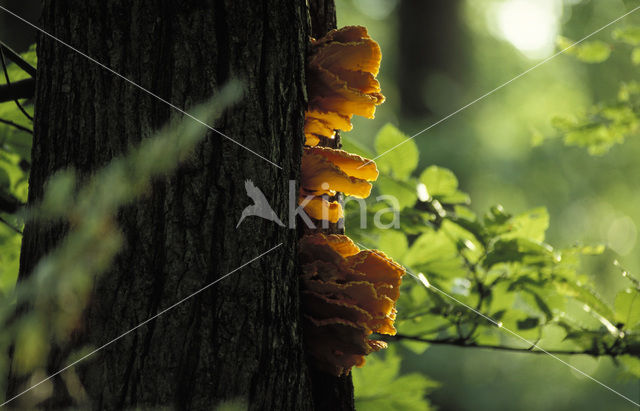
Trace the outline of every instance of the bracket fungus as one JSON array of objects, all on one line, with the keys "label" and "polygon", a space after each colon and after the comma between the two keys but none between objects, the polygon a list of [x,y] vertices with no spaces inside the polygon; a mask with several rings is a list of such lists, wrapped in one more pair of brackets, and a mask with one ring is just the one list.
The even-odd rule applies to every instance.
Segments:
[{"label": "bracket fungus", "polygon": [[[346,235],[316,233],[306,235],[300,240],[299,259],[302,266],[301,277],[305,343],[310,357],[318,368],[336,376],[349,374],[352,367],[365,365],[365,355],[386,347],[386,343],[369,338],[373,333],[393,335],[399,289],[405,270],[379,250],[361,250]],[[306,143],[302,157],[299,201],[308,215],[317,220],[327,220],[334,223],[343,217],[342,204],[330,198],[339,192],[361,198],[369,197],[372,187],[371,182],[378,178],[378,169],[373,161],[342,150],[318,146],[321,141],[335,138],[336,130],[348,131],[352,129],[351,118],[355,114],[373,119],[376,106],[385,101],[376,77],[382,55],[378,44],[368,36],[366,28],[356,25],[332,31],[320,40],[312,40],[312,51],[307,67],[309,106],[305,116],[304,130]]]},{"label": "bracket fungus", "polygon": [[369,196],[372,186],[370,182],[376,180],[378,176],[378,171],[374,162],[360,156],[341,150],[322,147],[306,147],[302,157],[300,197],[298,203],[304,206],[305,212],[311,217],[317,220],[328,220],[335,224],[343,215],[341,203],[334,201],[329,201],[321,196],[333,196],[338,192],[361,198],[365,198]]},{"label": "bracket fungus", "polygon": [[378,43],[370,38],[365,27],[359,26],[348,26],[337,30],[333,30],[319,40],[311,39],[311,54],[307,66],[307,77],[309,97],[309,106],[305,116],[305,124],[304,129],[307,146],[316,146],[322,137],[332,139],[336,130],[348,131],[352,129],[351,119],[354,114],[373,119],[376,106],[382,104],[385,98],[381,93],[380,85],[376,77],[378,73],[381,59],[381,52]]},{"label": "bracket fungus", "polygon": [[317,367],[335,375],[348,374],[353,366],[362,366],[365,362],[364,356],[387,346],[384,342],[370,339],[372,333],[394,335],[396,331],[393,324],[396,316],[395,304],[399,296],[399,287],[405,270],[381,252],[372,250],[361,250],[345,235],[327,235],[319,233],[302,237],[300,244],[300,260],[302,264],[302,301],[304,316],[304,328],[308,351]]}]

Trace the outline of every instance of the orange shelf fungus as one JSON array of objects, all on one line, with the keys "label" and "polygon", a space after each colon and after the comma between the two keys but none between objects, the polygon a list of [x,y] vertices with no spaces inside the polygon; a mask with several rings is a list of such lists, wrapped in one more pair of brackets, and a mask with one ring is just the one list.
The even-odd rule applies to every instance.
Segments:
[{"label": "orange shelf fungus", "polygon": [[362,366],[365,362],[364,356],[385,347],[386,343],[368,338],[374,333],[394,335],[396,331],[393,324],[396,316],[395,304],[399,295],[398,290],[405,270],[379,251],[361,250],[345,235],[314,234],[303,237],[300,242],[300,260],[302,264],[302,302],[305,319],[305,336],[309,353],[318,367],[334,375],[348,374],[353,366]]},{"label": "orange shelf fungus", "polygon": [[[339,219],[344,217],[343,209],[340,203],[336,201],[328,201],[321,197],[311,197],[304,207],[305,212],[312,218],[318,220],[327,220],[333,223],[337,223]],[[302,195],[299,199],[298,203],[301,204],[305,201],[306,197]]]},{"label": "orange shelf fungus", "polygon": [[373,119],[376,106],[382,104],[386,98],[381,94],[380,84],[375,77],[378,73],[381,59],[381,52],[378,43],[369,37],[366,28],[359,26],[349,26],[337,30],[333,30],[320,40],[312,39],[311,48],[312,52],[307,65],[307,74],[309,98],[309,106],[305,116],[305,128],[306,146],[316,146],[320,141],[320,137],[332,139],[336,130],[348,131],[352,129],[351,119],[354,114]]},{"label": "orange shelf fungus", "polygon": [[[361,198],[365,198],[369,196],[372,186],[368,181],[348,174],[335,163],[324,156],[306,149],[305,150],[302,157],[302,167],[301,188],[307,193],[318,196],[323,194],[334,195],[338,191],[348,195]],[[337,152],[342,150],[333,150]]]},{"label": "orange shelf fungus", "polygon": [[[305,345],[309,356],[318,368],[336,376],[349,374],[353,366],[364,366],[366,355],[387,347],[386,343],[369,338],[373,333],[392,335],[396,333],[394,326],[399,289],[405,270],[380,251],[372,250],[361,250],[346,235],[316,233],[302,237],[299,248]],[[366,27],[351,26],[330,32],[320,40],[312,40],[311,53],[307,66],[309,105],[305,117],[304,131],[306,140],[302,160],[299,204],[303,204],[308,215],[317,220],[327,220],[333,223],[344,217],[341,203],[327,199],[339,192],[361,198],[369,197],[372,186],[370,182],[378,178],[378,169],[373,161],[341,150],[317,146],[322,142],[334,138],[337,130],[348,131],[352,129],[351,120],[354,114],[373,119],[376,107],[384,101],[377,78],[381,57],[380,46],[368,36]]]},{"label": "orange shelf fungus", "polygon": [[343,150],[334,149],[323,147],[312,147],[308,148],[305,148],[305,153],[322,157],[333,163],[336,166],[342,171],[350,176],[368,181],[375,181],[378,177],[379,173],[375,162],[355,154],[349,153]]}]

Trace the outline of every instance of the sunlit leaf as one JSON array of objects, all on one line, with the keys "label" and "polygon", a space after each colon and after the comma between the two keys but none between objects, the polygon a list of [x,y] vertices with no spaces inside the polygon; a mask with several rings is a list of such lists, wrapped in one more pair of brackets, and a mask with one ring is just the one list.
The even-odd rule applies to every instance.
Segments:
[{"label": "sunlit leaf", "polygon": [[535,241],[523,238],[505,239],[501,239],[495,242],[488,251],[483,263],[484,266],[488,268],[499,263],[518,263],[542,266],[553,262],[556,258],[549,246]]},{"label": "sunlit leaf", "polygon": [[410,410],[423,411],[431,409],[425,397],[429,390],[439,385],[421,374],[416,373],[400,375],[400,358],[393,349],[388,349],[384,354],[379,352],[368,356],[366,367],[353,369],[353,380],[356,396],[355,401],[357,410]]},{"label": "sunlit leaf", "polygon": [[[376,183],[376,187],[382,195],[391,196],[396,200],[400,210],[404,208],[413,207],[417,200],[417,195],[416,190],[405,182],[394,179],[385,175],[381,175]],[[390,205],[395,206],[395,200]]]},{"label": "sunlit leaf", "polygon": [[613,31],[613,38],[624,42],[630,45],[635,46],[640,45],[640,26],[627,26],[629,27],[619,28]]},{"label": "sunlit leaf", "polygon": [[518,238],[530,239],[539,242],[543,242],[545,238],[545,233],[548,228],[549,222],[549,216],[546,208],[537,208],[512,217],[510,216],[495,214],[499,212],[494,210],[487,220],[491,234],[504,240]]},{"label": "sunlit leaf", "polygon": [[631,56],[631,60],[634,65],[640,65],[640,48],[634,48],[632,51]]},{"label": "sunlit leaf", "polygon": [[457,276],[464,275],[463,263],[458,253],[458,249],[456,243],[448,236],[444,232],[431,230],[424,233],[412,244],[403,261],[405,264],[418,270],[451,278]]},{"label": "sunlit leaf", "polygon": [[420,174],[419,181],[425,185],[428,195],[439,200],[443,203],[452,204],[464,204],[469,202],[469,198],[467,194],[458,190],[458,181],[454,173],[448,169],[436,166],[430,166]]},{"label": "sunlit leaf", "polygon": [[596,291],[584,284],[565,281],[556,281],[555,284],[558,291],[564,295],[574,298],[583,303],[591,310],[608,319],[614,319],[614,312]]},{"label": "sunlit leaf", "polygon": [[618,293],[615,299],[615,321],[625,325],[628,329],[640,322],[640,291],[629,288]]},{"label": "sunlit leaf", "polygon": [[391,230],[382,230],[379,236],[379,247],[384,252],[395,260],[401,261],[408,248],[408,242],[405,234],[399,231]]},{"label": "sunlit leaf", "polygon": [[392,174],[395,178],[404,179],[410,176],[417,166],[419,154],[417,146],[415,142],[391,124],[386,124],[378,133],[375,138],[375,147],[377,155],[381,157],[376,159],[376,163],[381,172]]},{"label": "sunlit leaf", "polygon": [[611,46],[600,40],[584,42],[575,45],[574,42],[560,35],[557,40],[558,48],[568,54],[575,56],[580,60],[587,63],[600,63],[608,59],[611,53]]}]

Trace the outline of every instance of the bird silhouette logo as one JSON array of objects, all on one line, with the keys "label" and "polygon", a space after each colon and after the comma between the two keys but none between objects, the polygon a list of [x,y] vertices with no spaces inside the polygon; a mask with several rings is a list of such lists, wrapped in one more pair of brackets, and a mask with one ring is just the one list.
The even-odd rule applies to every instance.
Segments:
[{"label": "bird silhouette logo", "polygon": [[240,219],[236,227],[237,229],[239,226],[246,217],[255,216],[274,222],[283,227],[285,226],[270,206],[265,196],[260,189],[255,186],[251,180],[245,180],[245,189],[248,196],[253,200],[254,204],[246,207],[243,211]]}]

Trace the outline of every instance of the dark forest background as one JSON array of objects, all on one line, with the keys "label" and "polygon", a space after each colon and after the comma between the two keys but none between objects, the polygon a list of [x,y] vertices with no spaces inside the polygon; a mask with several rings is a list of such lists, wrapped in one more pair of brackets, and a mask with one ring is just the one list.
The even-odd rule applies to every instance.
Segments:
[{"label": "dark forest background", "polygon": [[[632,16],[589,39],[606,42],[606,58],[588,49],[583,56],[561,55],[414,139],[420,154],[418,169],[436,165],[455,171],[461,188],[474,200],[470,208],[481,216],[497,203],[516,214],[538,207],[547,207],[549,218],[546,242],[564,248],[576,245],[605,245],[605,252],[582,262],[580,269],[594,284],[603,300],[612,302],[627,283],[615,261],[632,273],[640,273],[638,230],[640,219],[640,164],[637,160],[640,147],[637,131],[593,144],[584,135],[570,139],[555,119],[576,115],[620,98],[620,84],[638,80],[639,51],[636,64],[630,46],[615,41],[615,29],[640,23],[640,16]],[[564,38],[576,41],[638,5],[634,1],[556,0],[336,0],[338,25],[364,25],[381,46],[384,55],[379,78],[388,101],[376,111],[376,120],[355,119],[353,132],[343,134],[346,147],[373,153],[377,132],[389,122],[411,136],[557,52]],[[626,410],[630,405],[548,356],[397,341],[387,352],[374,354],[365,368],[353,371],[357,408],[376,409],[383,406],[411,409],[472,410],[551,410],[597,409]],[[623,368],[610,358],[578,355],[562,359],[633,399],[640,401],[640,359],[629,360]],[[0,254],[0,292],[12,289],[17,273],[19,236],[0,226],[5,246]],[[12,17],[0,11],[0,39],[19,52],[26,52],[36,39],[36,33]],[[40,1],[28,0],[0,2],[32,22],[38,20]],[[376,245],[393,256],[393,244]],[[505,335],[496,341],[510,345],[511,339]],[[26,195],[26,181],[17,191]]]}]

